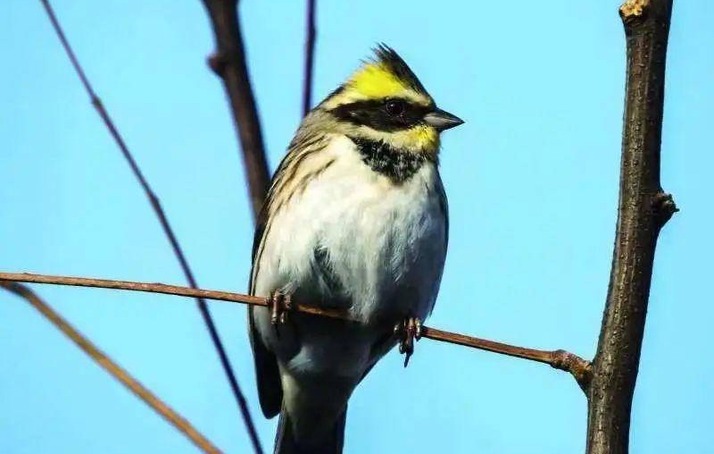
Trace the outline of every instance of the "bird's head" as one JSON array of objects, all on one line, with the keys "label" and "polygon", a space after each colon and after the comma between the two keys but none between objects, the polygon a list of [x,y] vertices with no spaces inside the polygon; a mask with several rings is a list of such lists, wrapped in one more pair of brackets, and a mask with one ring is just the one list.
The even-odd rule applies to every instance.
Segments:
[{"label": "bird's head", "polygon": [[384,45],[379,45],[375,50],[375,56],[370,60],[365,62],[349,79],[316,108],[334,116],[336,129],[350,137],[383,142],[393,149],[420,154],[435,159],[439,149],[439,134],[445,130],[459,125],[464,122],[457,117],[436,107],[435,103],[417,77],[402,58],[392,49]]}]

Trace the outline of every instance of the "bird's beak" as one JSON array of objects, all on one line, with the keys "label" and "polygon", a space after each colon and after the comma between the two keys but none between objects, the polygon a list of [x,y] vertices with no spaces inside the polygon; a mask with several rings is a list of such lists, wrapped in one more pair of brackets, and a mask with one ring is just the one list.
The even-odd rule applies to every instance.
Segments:
[{"label": "bird's beak", "polygon": [[427,113],[424,117],[424,121],[428,124],[432,126],[440,132],[460,125],[464,123],[464,121],[458,117],[450,113],[436,107],[432,112]]}]

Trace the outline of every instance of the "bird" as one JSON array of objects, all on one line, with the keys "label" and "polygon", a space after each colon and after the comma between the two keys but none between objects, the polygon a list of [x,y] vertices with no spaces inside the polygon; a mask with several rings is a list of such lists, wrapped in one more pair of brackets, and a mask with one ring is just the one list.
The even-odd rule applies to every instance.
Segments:
[{"label": "bird", "polygon": [[[279,415],[274,454],[337,454],[343,451],[347,403],[353,391],[381,357],[399,343],[406,364],[421,333],[421,323],[432,311],[439,291],[448,245],[448,204],[439,169],[440,133],[463,123],[461,119],[437,106],[418,78],[396,51],[380,43],[356,71],[304,117],[275,173],[258,219],[253,244],[249,294],[266,298],[269,305],[248,307],[249,336],[253,353],[260,406],[267,419]],[[334,319],[290,310],[298,304],[343,311],[347,319]]]}]

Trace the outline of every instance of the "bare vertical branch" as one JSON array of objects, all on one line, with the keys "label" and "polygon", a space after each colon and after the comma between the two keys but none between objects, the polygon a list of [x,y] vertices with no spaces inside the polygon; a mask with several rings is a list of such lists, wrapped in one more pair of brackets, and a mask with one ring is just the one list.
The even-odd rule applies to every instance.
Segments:
[{"label": "bare vertical branch", "polygon": [[230,102],[235,127],[240,141],[254,217],[258,216],[269,187],[270,179],[260,123],[257,111],[257,107],[249,77],[237,9],[237,0],[202,0],[209,14],[214,33],[217,49],[209,59],[210,68],[222,78],[225,90]]},{"label": "bare vertical branch", "polygon": [[[118,146],[149,201],[154,211],[189,284],[193,288],[198,288],[195,278],[181,247],[158,198],[148,182],[99,97],[94,90],[68,41],[60,24],[48,0],[41,0],[54,29],[63,47],[89,96],[93,105]],[[240,410],[256,452],[262,452],[247,404],[236,378],[232,367],[205,300],[200,297],[196,299],[198,307],[213,344],[216,350],[232,391]]]},{"label": "bare vertical branch", "polygon": [[656,246],[659,231],[676,210],[672,197],[662,191],[660,183],[660,156],[663,110],[666,54],[672,4],[672,0],[628,0],[619,8],[626,35],[627,51],[627,77],[617,229],[607,301],[597,350],[593,365],[593,376],[588,392],[588,427],[587,450],[589,454],[624,454],[628,452],[631,406],[638,370]]},{"label": "bare vertical branch", "polygon": [[[216,50],[208,59],[209,66],[223,81],[225,92],[229,99],[235,127],[241,147],[244,165],[254,220],[258,218],[270,185],[270,177],[257,107],[248,72],[245,53],[238,15],[238,0],[202,0],[208,13],[214,34],[216,46]],[[241,393],[240,407],[247,425],[255,452],[262,453],[262,449],[246,402]]]},{"label": "bare vertical branch", "polygon": [[34,293],[31,289],[19,283],[4,281],[0,281],[1,287],[23,298],[36,309],[57,328],[61,331],[79,347],[91,358],[117,380],[176,428],[205,453],[215,454],[222,452],[191,425],[191,423],[166,404],[116,363],[77,330]]},{"label": "bare vertical branch", "polygon": [[313,69],[314,69],[314,54],[316,35],[315,14],[316,0],[307,0],[306,23],[305,59],[304,64],[303,94],[302,107],[303,117],[311,110],[312,101]]}]

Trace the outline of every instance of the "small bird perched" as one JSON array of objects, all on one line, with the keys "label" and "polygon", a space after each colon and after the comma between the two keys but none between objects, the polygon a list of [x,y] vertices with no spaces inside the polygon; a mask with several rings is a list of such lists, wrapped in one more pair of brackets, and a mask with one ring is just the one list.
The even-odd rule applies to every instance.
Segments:
[{"label": "small bird perched", "polygon": [[[448,241],[447,200],[438,170],[439,133],[464,122],[457,117],[439,109],[411,69],[393,49],[380,44],[372,60],[364,63],[352,76],[305,117],[276,172],[258,222],[253,245],[250,294],[270,298],[271,307],[249,307],[249,328],[256,369],[260,405],[266,417],[280,416],[274,453],[336,454],[342,452],[347,404],[352,391],[379,359],[399,342],[402,353],[411,354],[414,338],[418,339],[422,320],[431,313],[439,290]],[[289,312],[292,302],[345,310],[350,321]]]}]

